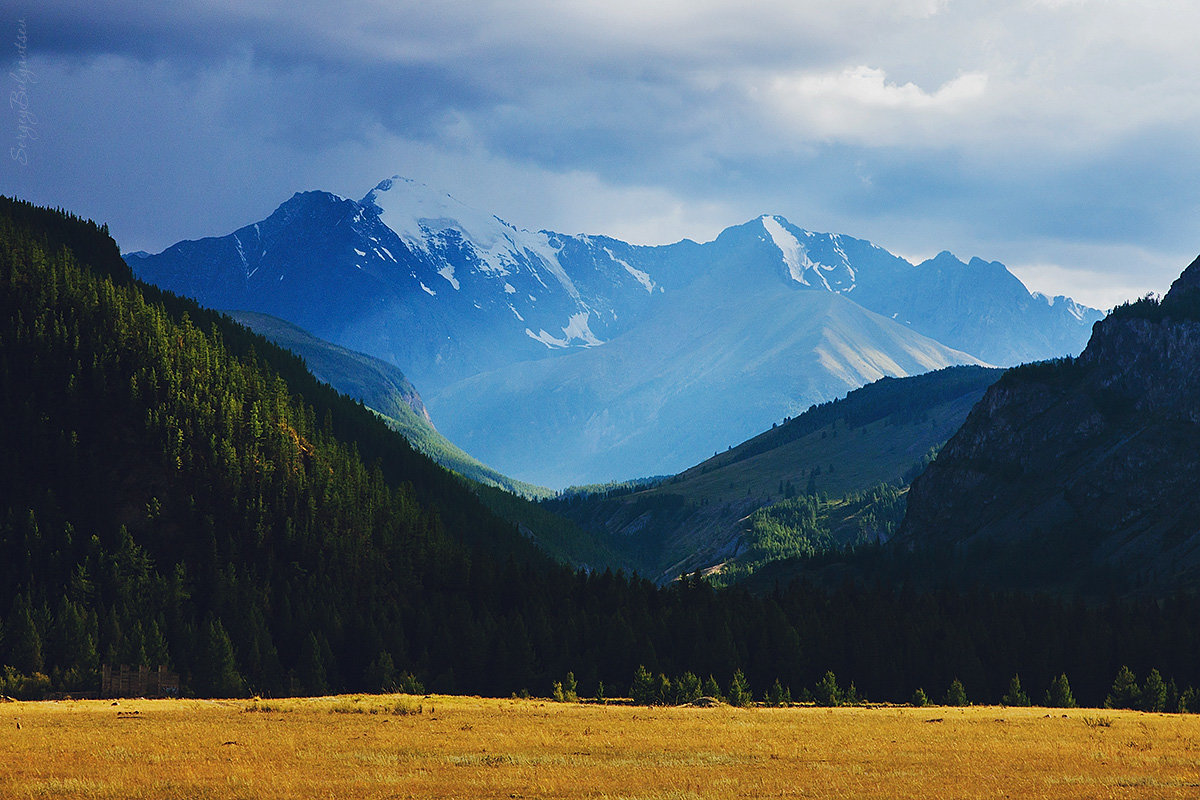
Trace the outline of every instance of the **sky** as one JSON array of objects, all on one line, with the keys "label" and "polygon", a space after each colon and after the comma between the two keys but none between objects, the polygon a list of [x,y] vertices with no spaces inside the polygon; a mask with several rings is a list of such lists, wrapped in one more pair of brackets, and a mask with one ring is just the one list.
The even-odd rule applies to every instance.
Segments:
[{"label": "sky", "polygon": [[265,217],[296,191],[320,189],[358,200],[383,178],[397,173],[428,184],[521,227],[608,235],[643,244],[712,240],[722,229],[770,212],[810,230],[862,237],[915,262],[944,251],[1003,262],[1034,291],[1068,295],[1101,309],[1167,287],[1200,250],[1200,93],[1200,3],[1106,0],[435,0],[87,2],[0,0],[0,43],[7,42],[9,107],[0,123],[0,191],[106,222],[123,250],[160,251],[178,240],[223,234]]}]

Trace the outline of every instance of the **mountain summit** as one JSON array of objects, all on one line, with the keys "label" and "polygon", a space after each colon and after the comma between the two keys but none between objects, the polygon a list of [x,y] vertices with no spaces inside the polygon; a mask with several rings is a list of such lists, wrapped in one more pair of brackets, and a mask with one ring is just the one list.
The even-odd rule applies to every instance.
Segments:
[{"label": "mountain summit", "polygon": [[555,486],[679,470],[782,419],[884,375],[901,376],[962,363],[1011,364],[1078,352],[1100,312],[1032,294],[1000,264],[975,259],[965,265],[948,253],[918,266],[853,236],[807,232],[780,216],[766,215],[723,231],[713,242],[644,247],[606,237],[523,230],[420,183],[394,175],[355,201],[322,192],[297,193],[266,219],[223,237],[177,243],[158,255],[132,254],[127,260],[140,277],[217,308],[262,312],[288,320],[318,337],[395,363],[417,385],[441,431],[492,466],[525,479]]}]

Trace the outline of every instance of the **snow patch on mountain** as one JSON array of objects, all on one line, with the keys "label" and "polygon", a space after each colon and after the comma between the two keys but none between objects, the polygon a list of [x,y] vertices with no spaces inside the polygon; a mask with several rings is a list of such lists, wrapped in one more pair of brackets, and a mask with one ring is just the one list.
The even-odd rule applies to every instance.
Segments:
[{"label": "snow patch on mountain", "polygon": [[[542,343],[552,349],[558,349],[570,347],[573,341],[584,347],[595,347],[605,343],[595,335],[589,327],[590,311],[583,311],[570,316],[567,325],[562,328],[563,338],[557,337],[540,328],[536,334],[529,328],[525,328],[525,334],[531,338]],[[515,315],[516,310],[510,305]]]},{"label": "snow patch on mountain", "polygon": [[452,285],[455,290],[460,290],[460,283],[455,277],[455,271],[453,266],[447,264],[439,269],[437,272]]},{"label": "snow patch on mountain", "polygon": [[761,219],[764,228],[776,246],[780,251],[784,262],[787,266],[792,280],[806,286],[810,285],[804,275],[805,271],[812,266],[812,262],[808,259],[805,249],[795,237],[783,227],[774,216],[764,215]]},{"label": "snow patch on mountain", "polygon": [[571,316],[567,326],[562,329],[568,340],[578,340],[588,346],[596,346],[604,343],[593,334],[588,325],[590,313],[585,311]]},{"label": "snow patch on mountain", "polygon": [[541,328],[537,334],[533,333],[529,328],[525,328],[525,333],[531,338],[544,344],[550,349],[563,348],[568,347],[568,341],[564,339],[558,339]]},{"label": "snow patch on mountain", "polygon": [[378,208],[382,221],[405,241],[426,250],[427,236],[451,229],[462,231],[476,242],[489,246],[502,236],[504,225],[496,217],[474,209],[448,194],[437,192],[423,184],[397,175],[380,182],[362,201],[362,206]]},{"label": "snow patch on mountain", "polygon": [[614,262],[619,264],[646,289],[648,293],[652,294],[657,287],[650,277],[649,274],[632,266],[627,262],[616,256],[608,247],[602,249]]}]

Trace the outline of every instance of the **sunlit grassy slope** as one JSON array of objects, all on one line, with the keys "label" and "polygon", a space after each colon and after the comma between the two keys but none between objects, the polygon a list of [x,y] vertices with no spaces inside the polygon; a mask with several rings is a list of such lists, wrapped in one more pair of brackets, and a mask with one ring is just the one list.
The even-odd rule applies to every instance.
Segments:
[{"label": "sunlit grassy slope", "polygon": [[986,388],[1002,374],[1002,370],[963,365],[904,379],[884,379],[849,393],[844,399],[818,406],[650,488],[552,501],[548,507],[578,522],[584,528],[607,536],[610,546],[625,555],[631,568],[660,581],[670,581],[680,574],[725,562],[739,551],[748,516],[757,509],[800,494],[821,493],[835,500],[831,521],[834,529],[854,522],[855,507],[835,499],[883,483],[904,484],[919,471],[930,452],[952,436]]},{"label": "sunlit grassy slope", "polygon": [[736,499],[740,496],[778,497],[780,484],[792,483],[797,491],[806,491],[812,478],[812,488],[835,497],[880,483],[898,481],[934,447],[939,446],[953,434],[984,391],[1003,371],[978,367],[954,367],[911,378],[885,380],[850,393],[845,399],[815,408],[777,428],[765,432],[686,471],[656,490],[711,502]]},{"label": "sunlit grassy slope", "polygon": [[1036,708],[650,708],[468,698],[383,696],[271,701],[101,701],[0,704],[0,796],[7,798],[455,798],[768,798],[772,797],[1001,798],[1195,798],[1200,790],[1200,717],[1119,711],[1055,710]]}]

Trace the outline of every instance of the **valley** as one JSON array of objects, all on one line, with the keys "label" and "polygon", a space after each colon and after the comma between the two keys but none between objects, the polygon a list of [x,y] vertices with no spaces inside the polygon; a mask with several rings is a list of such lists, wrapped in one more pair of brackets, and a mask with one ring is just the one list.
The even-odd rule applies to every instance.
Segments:
[{"label": "valley", "polygon": [[[744,675],[759,694],[774,684],[799,690],[834,672],[854,683],[856,696],[903,703],[919,688],[962,682],[978,702],[998,702],[1016,673],[1038,694],[1055,675],[1068,675],[1080,703],[1102,704],[1119,674],[1129,674],[1131,704],[1191,711],[1200,641],[1188,633],[1196,599],[1178,593],[1158,603],[1066,593],[1061,583],[1018,584],[990,551],[927,546],[899,521],[912,474],[932,475],[982,410],[1028,375],[1071,388],[1075,361],[1048,362],[1007,372],[962,365],[907,378],[887,378],[805,411],[675,477],[554,500],[582,512],[575,524],[496,487],[481,486],[436,465],[390,428],[380,413],[318,381],[299,357],[211,310],[135,279],[102,227],[14,200],[0,205],[3,412],[12,423],[0,430],[0,479],[8,490],[0,520],[0,576],[10,592],[3,630],[3,693],[24,698],[87,689],[101,663],[171,664],[189,693],[206,696],[326,694],[425,685],[437,692],[502,696],[528,691],[543,695],[574,674],[581,694],[621,693],[640,665],[663,677]],[[382,363],[313,341],[285,324],[257,318],[256,323],[310,351],[314,367],[342,383],[362,377],[354,394],[421,416],[408,379]],[[1179,334],[1191,309],[1190,278],[1161,304],[1146,301],[1116,314],[1113,332],[1134,325],[1150,343]],[[1149,401],[1171,409],[1177,382],[1168,381]],[[1117,349],[1154,371],[1158,362],[1128,343]],[[1026,560],[1051,576],[1062,562]],[[1086,352],[1078,361],[1124,364]],[[844,308],[844,298],[826,292],[821,301]],[[713,578],[671,578],[705,568]],[[1092,342],[1111,342],[1104,322]]]}]

